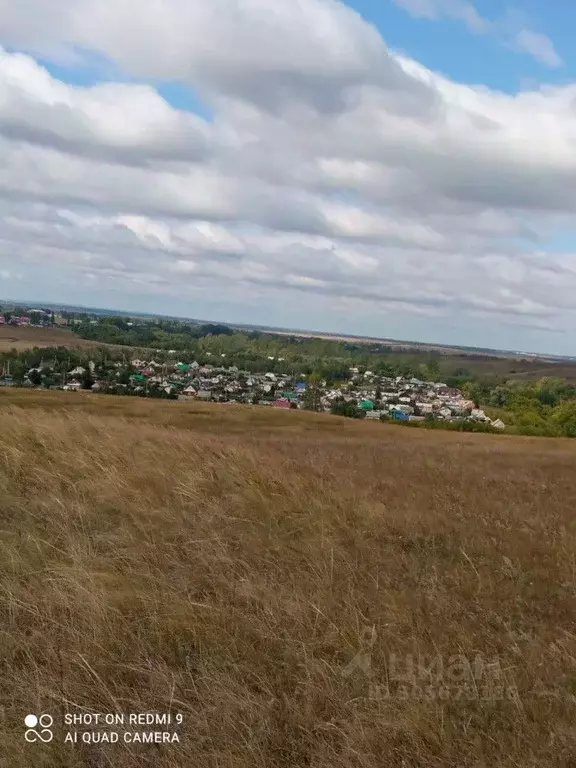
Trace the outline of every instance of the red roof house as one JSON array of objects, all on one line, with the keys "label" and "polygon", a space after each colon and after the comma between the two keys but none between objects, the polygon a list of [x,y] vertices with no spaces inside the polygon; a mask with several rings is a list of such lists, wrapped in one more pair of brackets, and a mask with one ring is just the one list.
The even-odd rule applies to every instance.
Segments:
[{"label": "red roof house", "polygon": [[281,399],[275,400],[272,404],[272,406],[278,408],[289,409],[291,408],[291,404],[289,400],[284,398],[279,398]]}]

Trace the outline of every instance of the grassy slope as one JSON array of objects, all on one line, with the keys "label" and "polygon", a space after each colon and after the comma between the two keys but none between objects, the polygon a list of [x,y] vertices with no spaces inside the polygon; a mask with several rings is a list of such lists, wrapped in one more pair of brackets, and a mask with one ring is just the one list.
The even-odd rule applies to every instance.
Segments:
[{"label": "grassy slope", "polygon": [[20,352],[31,348],[35,346],[39,347],[62,346],[71,348],[78,347],[94,346],[93,342],[82,340],[71,331],[64,328],[46,328],[18,326],[0,325],[0,353],[16,349]]},{"label": "grassy slope", "polygon": [[60,347],[79,350],[92,347],[106,347],[114,351],[124,352],[128,355],[147,351],[121,345],[105,344],[91,340],[83,339],[70,329],[61,327],[45,328],[30,326],[20,326],[0,325],[0,353],[9,352],[14,349],[21,352],[37,347],[41,348]]},{"label": "grassy slope", "polygon": [[[576,447],[573,442],[425,432],[298,413],[53,393],[0,393],[0,660],[0,698],[5,710],[0,766],[68,766],[255,768],[286,767],[493,768],[570,766],[575,747],[575,555]],[[480,654],[499,659],[507,682],[518,690],[516,698],[498,701],[463,695],[453,685],[446,700],[426,700],[392,682],[390,698],[370,697],[369,679],[360,669],[347,676],[342,672],[359,649],[365,627],[376,629],[370,674],[375,685],[385,684],[392,656]],[[22,718],[29,711],[50,711],[59,723],[63,712],[166,711],[171,708],[184,714],[180,746],[62,746],[62,727],[51,745],[25,745]]]}]

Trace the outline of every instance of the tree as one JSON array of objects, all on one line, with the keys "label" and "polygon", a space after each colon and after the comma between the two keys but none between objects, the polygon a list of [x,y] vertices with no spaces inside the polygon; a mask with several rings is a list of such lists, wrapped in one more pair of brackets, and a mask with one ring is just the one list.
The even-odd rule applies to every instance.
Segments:
[{"label": "tree", "polygon": [[427,371],[429,379],[433,381],[438,379],[440,376],[440,363],[437,354],[431,353],[430,358],[427,363]]},{"label": "tree", "polygon": [[304,392],[303,399],[303,405],[306,410],[319,411],[321,407],[321,396],[322,394],[320,386],[321,380],[321,375],[314,371],[308,378],[306,391]]},{"label": "tree", "polygon": [[491,392],[488,401],[488,405],[495,407],[505,408],[510,405],[511,399],[511,393],[509,389],[503,386],[498,386]]},{"label": "tree", "polygon": [[120,372],[118,379],[119,384],[128,385],[130,384],[131,376],[133,372],[129,369],[125,369]]},{"label": "tree", "polygon": [[37,369],[33,369],[28,372],[28,378],[30,382],[34,387],[38,387],[42,385],[43,378],[41,373]]},{"label": "tree", "polygon": [[89,390],[91,389],[95,382],[91,372],[89,368],[86,368],[81,377],[81,381],[82,389]]},{"label": "tree", "polygon": [[568,437],[576,437],[576,403],[565,403],[557,409],[554,415],[553,420],[557,427],[559,434]]},{"label": "tree", "polygon": [[352,418],[360,419],[365,418],[366,412],[353,401],[347,402],[336,402],[331,405],[331,414]]}]

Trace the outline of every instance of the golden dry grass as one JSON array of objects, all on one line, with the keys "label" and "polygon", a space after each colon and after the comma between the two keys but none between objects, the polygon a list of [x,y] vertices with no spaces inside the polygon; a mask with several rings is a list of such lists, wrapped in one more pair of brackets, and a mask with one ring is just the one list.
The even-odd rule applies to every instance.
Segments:
[{"label": "golden dry grass", "polygon": [[[56,393],[12,392],[0,395],[0,660],[0,699],[5,708],[0,765],[12,768],[79,766],[218,768],[529,768],[573,765],[576,746],[575,527],[574,516],[576,444],[567,441],[429,432],[301,413]],[[63,745],[64,713],[152,711],[183,713],[179,745]],[[447,672],[401,685],[394,675],[416,658],[473,657],[499,661],[500,679],[463,679]],[[47,745],[25,744],[23,716],[43,710],[56,718],[54,741]],[[372,652],[369,666],[347,667],[361,648]]]},{"label": "golden dry grass", "polygon": [[69,329],[56,327],[50,328],[0,325],[0,353],[15,349],[20,352],[36,347],[58,347],[75,348],[97,346],[96,342],[81,339]]}]

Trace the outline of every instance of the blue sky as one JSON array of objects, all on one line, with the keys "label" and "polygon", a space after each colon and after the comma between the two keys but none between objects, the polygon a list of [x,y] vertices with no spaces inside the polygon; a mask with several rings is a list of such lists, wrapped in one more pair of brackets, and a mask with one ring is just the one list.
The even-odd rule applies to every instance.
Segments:
[{"label": "blue sky", "polygon": [[[358,10],[364,18],[380,28],[390,46],[405,52],[428,67],[461,82],[482,84],[492,88],[514,93],[523,88],[527,82],[563,83],[571,80],[576,68],[576,57],[571,40],[571,31],[576,23],[576,6],[554,0],[549,3],[527,0],[507,6],[500,0],[478,0],[473,4],[481,17],[493,23],[496,30],[483,34],[471,33],[461,21],[440,15],[438,20],[412,16],[392,0],[355,0],[349,4]],[[565,65],[557,68],[545,67],[527,53],[514,53],[512,37],[524,26],[550,38]]]},{"label": "blue sky", "polygon": [[29,0],[26,9],[16,4],[0,17],[0,223],[0,295],[265,324],[430,341],[574,354],[576,267],[576,153],[576,57],[569,38],[576,8],[525,0],[512,5],[488,0],[302,0],[169,0],[143,8],[134,0],[54,0],[49,13],[44,0]]}]

